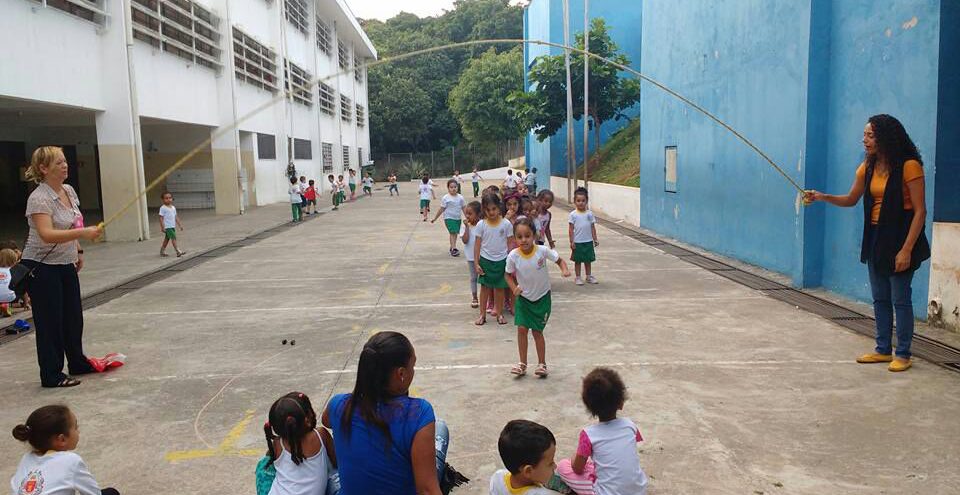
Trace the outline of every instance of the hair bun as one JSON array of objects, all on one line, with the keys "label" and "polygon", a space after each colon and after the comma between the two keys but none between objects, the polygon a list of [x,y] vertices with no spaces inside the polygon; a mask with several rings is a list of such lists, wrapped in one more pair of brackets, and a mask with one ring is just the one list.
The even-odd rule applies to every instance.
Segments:
[{"label": "hair bun", "polygon": [[17,424],[13,429],[12,434],[14,438],[20,441],[27,441],[29,438],[31,430],[30,426],[22,424]]}]

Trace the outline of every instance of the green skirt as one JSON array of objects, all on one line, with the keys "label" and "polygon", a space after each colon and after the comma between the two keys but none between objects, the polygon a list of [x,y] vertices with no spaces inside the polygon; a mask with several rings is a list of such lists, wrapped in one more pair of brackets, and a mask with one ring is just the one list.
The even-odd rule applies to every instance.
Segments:
[{"label": "green skirt", "polygon": [[548,321],[551,311],[552,304],[551,297],[551,293],[549,291],[537,301],[531,301],[522,296],[517,296],[514,310],[515,316],[514,321],[517,326],[537,331],[543,331]]},{"label": "green skirt", "polygon": [[351,192],[352,193],[356,191],[356,184],[349,184],[349,188]]},{"label": "green skirt", "polygon": [[420,202],[420,209],[429,208],[430,206],[430,200],[425,199],[421,199]]},{"label": "green skirt", "polygon": [[585,263],[593,263],[596,259],[593,240],[589,242],[579,243],[575,243],[571,261]]},{"label": "green skirt", "polygon": [[506,259],[499,261],[491,261],[481,256],[479,261],[479,265],[485,274],[478,277],[478,283],[483,286],[498,289],[507,289],[508,285],[505,278]]},{"label": "green skirt", "polygon": [[444,219],[445,226],[450,234],[459,234],[462,222],[461,220],[448,219]]}]

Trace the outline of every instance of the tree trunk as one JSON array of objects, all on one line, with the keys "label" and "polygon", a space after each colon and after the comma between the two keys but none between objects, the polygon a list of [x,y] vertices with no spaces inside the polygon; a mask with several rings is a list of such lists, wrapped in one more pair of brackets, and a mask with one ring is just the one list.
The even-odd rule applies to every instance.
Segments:
[{"label": "tree trunk", "polygon": [[595,153],[596,158],[595,167],[600,167],[602,159],[601,150],[602,143],[601,142],[601,130],[602,122],[596,117],[595,113],[593,117],[594,123],[594,131],[595,137],[596,155]]}]

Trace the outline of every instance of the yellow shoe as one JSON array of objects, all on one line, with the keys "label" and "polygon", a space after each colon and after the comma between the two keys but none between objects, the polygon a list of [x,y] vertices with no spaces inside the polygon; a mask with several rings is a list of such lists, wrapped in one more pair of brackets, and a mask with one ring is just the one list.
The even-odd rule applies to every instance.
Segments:
[{"label": "yellow shoe", "polygon": [[887,363],[892,362],[893,358],[892,354],[867,353],[857,358],[857,362],[862,364],[883,363]]},{"label": "yellow shoe", "polygon": [[910,359],[897,358],[892,361],[888,367],[888,370],[892,372],[900,372],[905,371],[911,367],[912,363]]}]

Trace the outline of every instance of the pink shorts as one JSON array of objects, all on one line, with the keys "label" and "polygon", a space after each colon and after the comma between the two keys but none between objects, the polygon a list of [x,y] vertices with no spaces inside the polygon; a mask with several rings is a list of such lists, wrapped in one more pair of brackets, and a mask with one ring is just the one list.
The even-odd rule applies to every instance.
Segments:
[{"label": "pink shorts", "polygon": [[596,479],[595,466],[592,460],[588,459],[586,462],[583,474],[577,474],[573,471],[570,459],[562,459],[557,463],[556,474],[563,480],[566,485],[578,495],[594,495],[593,485]]}]

